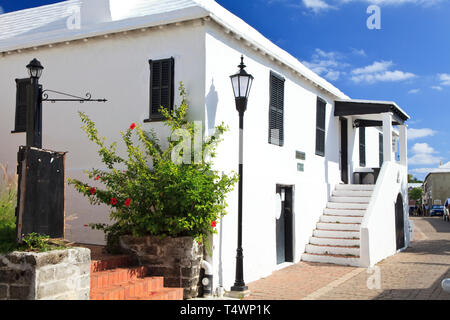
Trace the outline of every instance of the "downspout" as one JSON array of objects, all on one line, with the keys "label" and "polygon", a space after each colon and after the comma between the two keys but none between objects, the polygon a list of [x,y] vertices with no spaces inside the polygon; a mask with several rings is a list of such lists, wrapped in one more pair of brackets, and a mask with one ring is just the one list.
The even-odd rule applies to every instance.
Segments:
[{"label": "downspout", "polygon": [[210,297],[212,296],[213,288],[213,272],[212,265],[208,262],[206,260],[202,260],[202,264],[201,265],[202,267],[205,271],[204,278],[202,279],[203,291],[203,296],[206,297]]}]

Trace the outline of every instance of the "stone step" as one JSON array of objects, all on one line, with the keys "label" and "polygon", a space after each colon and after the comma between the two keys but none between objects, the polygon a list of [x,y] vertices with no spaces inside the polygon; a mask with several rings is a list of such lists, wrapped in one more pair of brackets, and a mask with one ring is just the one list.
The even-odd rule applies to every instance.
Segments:
[{"label": "stone step", "polygon": [[343,223],[355,223],[359,224],[362,223],[363,217],[364,216],[353,216],[333,215],[322,215],[320,219],[320,222],[329,223],[338,223],[336,222]]},{"label": "stone step", "polygon": [[337,238],[356,239],[360,239],[360,232],[358,231],[351,231],[333,230],[329,230],[317,229],[313,231],[313,236],[318,237],[326,237]]},{"label": "stone step", "polygon": [[369,197],[346,197],[336,196],[332,196],[330,200],[330,202],[339,203],[358,203],[367,204],[369,203],[371,198]]},{"label": "stone step", "polygon": [[368,191],[364,190],[358,191],[360,190],[334,190],[332,194],[333,196],[344,197],[371,197],[373,193],[373,191]]},{"label": "stone step", "polygon": [[317,229],[320,230],[335,230],[354,231],[358,231],[359,233],[361,225],[360,224],[350,223],[328,223],[320,222],[318,223],[317,224]]},{"label": "stone step", "polygon": [[306,253],[321,254],[345,255],[347,256],[351,255],[352,256],[359,256],[360,254],[360,249],[358,245],[358,247],[344,246],[336,246],[322,245],[308,244],[306,247]]},{"label": "stone step", "polygon": [[349,238],[342,238],[322,237],[318,237],[312,236],[314,237],[310,237],[310,244],[321,245],[342,246],[360,246],[360,240],[359,238],[355,239]]},{"label": "stone step", "polygon": [[372,191],[375,189],[375,185],[362,185],[344,184],[338,184],[340,185],[336,185],[336,190],[346,190],[363,191]]},{"label": "stone step", "polygon": [[120,268],[98,272],[91,273],[91,288],[92,290],[104,288],[110,286],[128,282],[141,278],[144,278],[147,274],[147,269],[144,265],[140,267],[128,268]]},{"label": "stone step", "polygon": [[364,209],[345,209],[329,208],[325,208],[324,210],[324,214],[328,215],[341,216],[356,216],[363,217],[365,214],[366,210]]},{"label": "stone step", "polygon": [[332,255],[304,253],[301,258],[302,261],[321,263],[344,265],[359,267],[360,265],[360,260],[359,256]]},{"label": "stone step", "polygon": [[327,208],[332,209],[348,209],[346,210],[353,209],[366,210],[368,207],[368,203],[350,203],[332,202],[328,202],[327,204]]},{"label": "stone step", "polygon": [[135,300],[183,300],[183,289],[181,288],[163,288],[162,290],[155,292],[150,292],[150,293],[138,298],[134,299]]},{"label": "stone step", "polygon": [[138,298],[143,297],[153,292],[158,292],[163,290],[163,281],[164,281],[162,277],[145,277],[147,278],[138,279],[131,281],[114,285],[110,285],[104,288],[99,288],[91,290],[91,300],[135,300]]}]

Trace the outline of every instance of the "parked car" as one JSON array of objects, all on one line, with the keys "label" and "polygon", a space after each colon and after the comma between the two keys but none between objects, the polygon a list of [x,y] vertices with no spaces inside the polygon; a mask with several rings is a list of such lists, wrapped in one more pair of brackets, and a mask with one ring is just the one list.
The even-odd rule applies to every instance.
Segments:
[{"label": "parked car", "polygon": [[433,205],[431,208],[430,212],[430,216],[443,216],[444,214],[444,206],[442,205]]},{"label": "parked car", "polygon": [[445,207],[444,210],[444,215],[443,217],[444,221],[450,221],[450,217],[449,219],[450,213],[450,198],[448,198],[445,203],[444,206]]}]

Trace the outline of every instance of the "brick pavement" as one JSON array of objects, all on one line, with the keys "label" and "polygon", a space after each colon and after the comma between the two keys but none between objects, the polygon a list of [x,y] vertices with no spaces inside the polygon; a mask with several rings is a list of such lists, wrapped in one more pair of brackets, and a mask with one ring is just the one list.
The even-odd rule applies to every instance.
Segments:
[{"label": "brick pavement", "polygon": [[[379,289],[369,289],[367,283],[369,279],[376,279],[373,272],[369,273],[366,269],[325,264],[309,263],[303,262],[275,272],[269,277],[248,284],[252,294],[248,299],[275,299],[292,300],[307,299],[330,300],[366,300],[371,299],[394,300],[398,299],[405,300],[419,299],[424,300],[450,300],[450,294],[443,291],[440,284],[444,278],[450,278],[450,223],[444,221],[439,217],[410,217],[416,223],[415,240],[406,250],[384,260],[377,264],[381,281]],[[377,284],[369,280],[370,284]]]}]

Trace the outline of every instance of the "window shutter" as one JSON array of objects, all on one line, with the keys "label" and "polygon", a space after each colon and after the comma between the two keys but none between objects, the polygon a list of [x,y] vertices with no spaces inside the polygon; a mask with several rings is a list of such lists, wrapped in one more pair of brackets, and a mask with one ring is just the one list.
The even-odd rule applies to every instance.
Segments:
[{"label": "window shutter", "polygon": [[271,73],[270,76],[270,95],[269,118],[269,143],[274,144],[280,146],[284,146],[284,86],[285,80],[281,77]]},{"label": "window shutter", "polygon": [[161,119],[163,118],[159,110],[161,106],[167,108],[171,111],[173,110],[174,90],[174,58],[158,60],[150,60],[150,109],[150,119]]},{"label": "window shutter", "polygon": [[325,156],[325,150],[326,116],[326,102],[323,100],[317,97],[316,112],[316,155],[323,156]]},{"label": "window shutter", "polygon": [[27,112],[27,92],[28,88],[31,84],[31,78],[26,78],[24,79],[16,79],[16,99],[15,122],[15,126],[14,133],[26,132]]},{"label": "window shutter", "polygon": [[360,165],[361,167],[365,167],[366,165],[366,153],[365,136],[366,138],[365,131],[365,127],[360,127],[359,130],[359,147],[360,161]]}]

